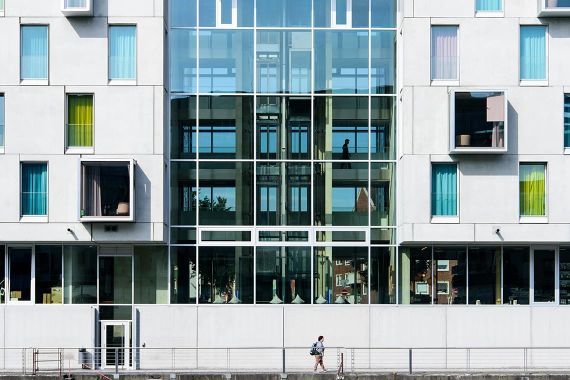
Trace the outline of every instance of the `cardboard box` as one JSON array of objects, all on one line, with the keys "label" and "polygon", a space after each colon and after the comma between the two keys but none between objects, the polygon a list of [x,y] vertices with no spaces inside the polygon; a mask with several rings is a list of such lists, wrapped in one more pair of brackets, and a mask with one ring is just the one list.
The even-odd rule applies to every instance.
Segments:
[{"label": "cardboard box", "polygon": [[57,304],[61,304],[62,302],[62,288],[60,287],[52,287],[51,290],[51,303]]},{"label": "cardboard box", "polygon": [[51,293],[43,293],[42,296],[42,303],[44,304],[48,304],[52,303]]},{"label": "cardboard box", "polygon": [[21,299],[22,297],[22,292],[20,291],[11,291],[10,294],[10,298],[12,301]]}]

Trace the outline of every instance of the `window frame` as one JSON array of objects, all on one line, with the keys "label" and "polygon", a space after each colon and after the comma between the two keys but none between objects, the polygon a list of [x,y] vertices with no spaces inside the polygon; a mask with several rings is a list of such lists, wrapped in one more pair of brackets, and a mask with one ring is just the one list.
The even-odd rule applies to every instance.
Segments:
[{"label": "window frame", "polygon": [[[518,161],[518,183],[517,181],[518,188],[518,198],[517,196],[518,205],[519,223],[523,224],[528,223],[548,223],[549,207],[549,194],[548,190],[549,186],[548,169],[548,162],[544,161]],[[521,211],[521,203],[520,205],[521,195],[520,187],[521,179],[521,173],[520,169],[522,165],[542,165],[544,169],[544,174],[545,178],[544,183],[544,201],[545,205],[544,210],[544,215],[522,215]]]},{"label": "window frame", "polygon": [[500,10],[479,10],[477,6],[477,1],[479,0],[475,0],[474,5],[475,17],[504,17],[505,2],[504,0],[500,0],[501,5]]},{"label": "window frame", "polygon": [[[430,163],[429,192],[430,190],[430,223],[439,224],[458,224],[460,221],[460,179],[459,162],[453,161],[435,161]],[[456,215],[434,215],[433,212],[434,212],[432,203],[433,193],[433,174],[434,166],[438,165],[455,165],[456,171]]]},{"label": "window frame", "polygon": [[[24,160],[19,163],[19,202],[20,222],[47,222],[49,215],[49,161],[33,160]],[[33,215],[23,214],[22,209],[23,180],[23,166],[28,164],[45,164],[46,168],[46,213],[43,215]]]},{"label": "window frame", "polygon": [[237,28],[237,0],[230,0],[232,5],[231,14],[232,23],[223,23],[222,16],[222,4],[223,0],[216,0],[216,27],[225,28]]},{"label": "window frame", "polygon": [[[4,287],[5,295],[5,305],[12,304],[27,305],[31,305],[35,304],[35,244],[7,244],[5,247],[5,276],[6,282]],[[30,259],[30,300],[20,301],[11,299],[10,294],[12,290],[11,277],[11,265],[10,248],[23,249],[30,249],[31,258]]]},{"label": "window frame", "polygon": [[[549,28],[548,24],[519,24],[518,33],[518,62],[519,70],[518,77],[520,86],[548,86],[549,82]],[[543,27],[545,35],[545,77],[542,79],[523,79],[521,73],[522,66],[521,61],[521,29],[524,27]]]},{"label": "window frame", "polygon": [[[449,85],[458,85],[460,78],[460,59],[461,55],[460,46],[460,25],[456,24],[431,24],[430,27],[429,44],[430,42],[430,81],[431,85],[440,85],[444,86]],[[456,42],[457,58],[456,67],[457,77],[452,79],[434,79],[432,73],[434,65],[432,58],[434,46],[433,45],[433,29],[440,27],[454,27],[456,31]]]},{"label": "window frame", "polygon": [[[65,125],[64,138],[65,154],[94,154],[95,136],[95,93],[68,92],[70,93],[65,92]],[[91,96],[92,104],[92,142],[93,142],[92,146],[69,146],[69,96],[87,96],[89,95]]]},{"label": "window frame", "polygon": [[336,6],[337,0],[331,0],[331,28],[336,29],[352,29],[352,0],[346,0],[346,24],[337,24],[337,19],[336,17],[337,13]]},{"label": "window frame", "polygon": [[[50,31],[49,24],[41,23],[33,24],[35,23],[27,23],[23,24],[20,24],[19,41],[19,78],[20,84],[25,85],[49,85],[50,67]],[[47,32],[46,39],[47,48],[46,61],[47,70],[46,71],[46,78],[23,78],[22,72],[23,66],[23,29],[26,27],[45,27]]]},{"label": "window frame", "polygon": [[6,95],[4,92],[0,92],[0,106],[3,110],[2,114],[0,114],[0,135],[2,135],[2,139],[0,142],[0,154],[4,154],[5,152],[6,138],[5,118],[6,120]]},{"label": "window frame", "polygon": [[[138,79],[138,56],[139,50],[138,25],[135,23],[107,23],[107,80],[109,85],[121,85],[130,84],[135,85]],[[135,46],[134,59],[134,78],[111,78],[111,44],[110,31],[112,27],[134,27]]]},{"label": "window frame", "polygon": [[[568,92],[565,91],[563,94],[563,108],[562,112],[563,124],[563,142],[564,154],[570,154],[570,140],[569,138],[569,143],[567,147],[566,140],[566,126],[568,126],[568,133],[570,137],[570,91]],[[568,124],[566,121],[566,113],[568,113]],[[566,112],[566,108],[568,108],[568,112]]]}]

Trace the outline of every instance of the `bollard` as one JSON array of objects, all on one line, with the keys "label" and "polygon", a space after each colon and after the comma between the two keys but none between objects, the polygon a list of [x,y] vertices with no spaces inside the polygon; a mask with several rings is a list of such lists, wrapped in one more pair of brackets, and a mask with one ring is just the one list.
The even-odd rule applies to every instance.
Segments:
[{"label": "bollard", "polygon": [[410,347],[409,352],[409,374],[412,374],[413,370],[412,359],[412,350]]}]

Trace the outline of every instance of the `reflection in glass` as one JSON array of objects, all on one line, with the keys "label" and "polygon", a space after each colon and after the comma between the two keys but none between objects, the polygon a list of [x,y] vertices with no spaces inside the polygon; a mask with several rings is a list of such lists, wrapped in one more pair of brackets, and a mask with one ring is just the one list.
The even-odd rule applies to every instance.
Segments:
[{"label": "reflection in glass", "polygon": [[196,162],[177,162],[173,161],[171,164],[171,221],[171,225],[196,225]]},{"label": "reflection in glass", "polygon": [[166,246],[134,246],[134,304],[168,304],[168,255]]},{"label": "reflection in glass", "polygon": [[371,304],[396,304],[396,252],[394,247],[371,247],[371,261],[370,265],[371,269],[370,292]]},{"label": "reflection in glass", "polygon": [[253,89],[253,30],[200,30],[199,37],[200,93],[250,93]]},{"label": "reflection in glass", "polygon": [[35,300],[36,304],[60,304],[63,302],[62,297],[62,245],[35,245]]},{"label": "reflection in glass", "polygon": [[[307,31],[270,31],[265,30],[257,32],[257,86],[258,92],[267,93],[310,93],[311,66],[311,33]],[[271,1],[266,3],[272,5]]]},{"label": "reflection in glass", "polygon": [[[368,97],[316,97],[314,101],[314,114],[315,122],[314,143],[315,159],[324,160],[359,160],[368,159],[369,136],[368,121]],[[349,162],[345,166],[350,167]]]},{"label": "reflection in glass", "polygon": [[195,134],[196,130],[196,96],[176,96],[171,98],[171,159],[188,159],[196,157],[196,138]]},{"label": "reflection in glass", "polygon": [[394,94],[396,90],[395,84],[396,50],[396,31],[371,31],[371,92],[374,94]]},{"label": "reflection in glass", "polygon": [[371,0],[371,17],[372,27],[385,28],[392,28],[396,27],[396,0]]},{"label": "reflection in glass", "polygon": [[199,254],[199,303],[212,303],[216,304],[223,303],[233,304],[244,303],[249,304],[253,303],[253,247],[200,247]]},{"label": "reflection in glass", "polygon": [[371,225],[376,226],[391,226],[395,225],[395,209],[396,199],[395,164],[391,163],[371,163],[371,199],[370,203],[371,211]]},{"label": "reflection in glass", "polygon": [[99,258],[99,304],[128,304],[132,303],[132,258],[129,256],[103,256]]},{"label": "reflection in glass", "polygon": [[[217,0],[199,0],[200,14],[200,18],[199,23],[201,27],[216,27],[216,6]],[[237,27],[249,27],[253,26],[253,0],[237,0]],[[221,24],[232,24],[231,15],[232,7],[231,9],[232,0],[224,0],[219,2],[222,7],[220,11]]]},{"label": "reflection in glass", "polygon": [[310,192],[311,176],[309,163],[302,164],[284,163],[266,163],[257,165],[257,225],[310,225]]},{"label": "reflection in glass", "polygon": [[467,148],[471,147],[480,148],[503,148],[505,145],[505,122],[506,118],[505,111],[506,100],[504,92],[478,92],[455,92],[454,97],[455,111],[454,122],[455,128],[454,132],[455,148]]},{"label": "reflection in glass", "polygon": [[272,0],[270,1],[258,1],[256,10],[257,20],[257,27],[311,27],[311,0]]},{"label": "reflection in glass", "polygon": [[197,295],[196,253],[196,248],[191,246],[186,247],[170,247],[170,264],[171,278],[170,282],[171,292],[171,304],[182,304],[195,303]]},{"label": "reflection in glass", "polygon": [[93,304],[97,303],[97,247],[93,245],[82,245],[70,246],[66,245],[64,248],[64,302],[67,304]]},{"label": "reflection in glass", "polygon": [[376,160],[394,160],[396,157],[396,126],[395,103],[395,98],[391,97],[372,97],[371,100],[371,159]]},{"label": "reflection in glass", "polygon": [[253,164],[249,162],[201,162],[199,168],[199,223],[206,225],[251,225],[253,221]]},{"label": "reflection in glass", "polygon": [[196,228],[177,228],[171,227],[170,232],[170,240],[171,244],[196,244]]},{"label": "reflection in glass", "polygon": [[9,300],[14,301],[32,301],[31,294],[32,248],[8,247],[9,263],[9,281],[10,289]]},{"label": "reflection in glass", "polygon": [[504,247],[503,252],[503,302],[505,304],[529,304],[529,269],[529,247]]},{"label": "reflection in glass", "polygon": [[171,92],[197,92],[197,32],[194,30],[180,29],[172,29],[170,32],[170,82]]},{"label": "reflection in glass", "polygon": [[431,247],[407,247],[401,249],[399,268],[400,277],[400,286],[399,290],[400,294],[400,303],[405,304],[431,304],[432,294],[432,256]]},{"label": "reflection in glass", "polygon": [[470,247],[468,259],[469,275],[468,273],[469,283],[469,304],[501,304],[501,247]]},{"label": "reflection in glass", "polygon": [[533,259],[534,257],[534,302],[555,302],[555,250],[543,250],[535,249]]},{"label": "reflection in glass", "polygon": [[315,163],[314,205],[315,215],[314,214],[315,226],[355,226],[368,225],[368,206],[370,202],[368,187],[368,163],[352,163],[350,167],[345,167],[343,163]]},{"label": "reflection in glass", "polygon": [[253,158],[253,97],[247,96],[200,96],[199,101],[199,137],[198,146],[200,158],[217,159],[246,159]]},{"label": "reflection in glass", "polygon": [[434,247],[433,254],[433,262],[434,286],[437,292],[433,291],[433,304],[466,304],[466,247]]},{"label": "reflection in glass", "polygon": [[196,17],[196,0],[170,0],[169,4],[170,6],[170,17],[169,21],[171,27],[195,27],[197,22]]},{"label": "reflection in glass", "polygon": [[[0,287],[4,289],[6,288],[5,279],[4,274],[5,276],[5,247],[4,245],[0,245],[0,278]],[[6,296],[5,291],[4,292],[0,292],[0,304],[4,304],[6,300]]]},{"label": "reflection in glass", "polygon": [[256,255],[256,303],[260,304],[267,303],[275,304],[288,303],[297,304],[310,303],[311,293],[311,254],[310,247],[258,247]]},{"label": "reflection in glass", "polygon": [[559,290],[560,304],[566,305],[570,304],[570,247],[561,247],[559,255]]},{"label": "reflection in glass", "polygon": [[314,302],[318,304],[368,304],[368,247],[315,247],[314,266],[315,275],[314,286]]},{"label": "reflection in glass", "polygon": [[368,31],[350,31],[316,30],[314,34],[314,41],[315,93],[340,93],[351,94],[368,92],[368,52]]},{"label": "reflection in glass", "polygon": [[[347,12],[349,2],[346,0],[333,0],[335,4],[335,12],[336,18],[334,23],[335,25],[344,27],[351,26],[355,28],[364,28],[368,27],[368,19],[369,15],[368,8],[368,0],[351,0],[351,12]],[[314,19],[315,27],[331,27],[331,17],[333,14],[331,7],[332,3],[331,0],[314,0]],[[351,15],[351,19],[347,18]]]},{"label": "reflection in glass", "polygon": [[257,158],[266,159],[310,159],[311,102],[309,98],[259,96],[257,100]]}]

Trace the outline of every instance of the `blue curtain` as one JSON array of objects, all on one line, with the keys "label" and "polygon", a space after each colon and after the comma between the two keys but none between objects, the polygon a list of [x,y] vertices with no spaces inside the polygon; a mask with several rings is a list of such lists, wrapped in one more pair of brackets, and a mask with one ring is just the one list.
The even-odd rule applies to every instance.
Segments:
[{"label": "blue curtain", "polygon": [[[566,148],[570,148],[570,94],[566,94],[564,98],[564,147]],[[1,118],[0,120],[0,124],[2,122]]]},{"label": "blue curtain", "polygon": [[546,26],[520,26],[520,80],[542,80],[546,79]]},{"label": "blue curtain", "polygon": [[21,210],[22,215],[47,215],[47,164],[43,163],[24,163],[22,166],[22,174],[21,185],[22,189],[21,200],[22,203]]},{"label": "blue curtain", "polygon": [[136,79],[136,26],[110,26],[109,31],[109,79]]},{"label": "blue curtain", "polygon": [[48,79],[48,26],[21,26],[21,79]]},{"label": "blue curtain", "polygon": [[456,164],[432,164],[432,216],[453,216],[457,215],[457,168]]},{"label": "blue curtain", "polygon": [[476,10],[479,11],[502,11],[502,0],[477,0],[476,5]]}]

